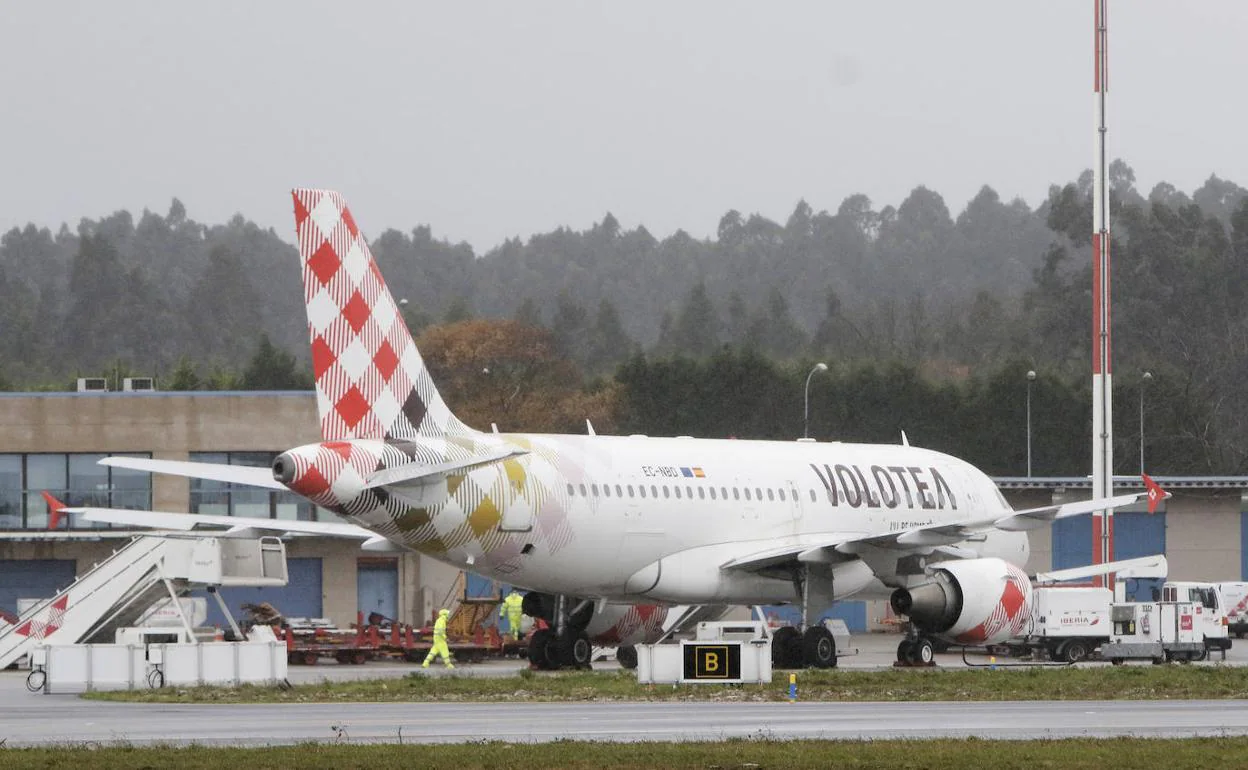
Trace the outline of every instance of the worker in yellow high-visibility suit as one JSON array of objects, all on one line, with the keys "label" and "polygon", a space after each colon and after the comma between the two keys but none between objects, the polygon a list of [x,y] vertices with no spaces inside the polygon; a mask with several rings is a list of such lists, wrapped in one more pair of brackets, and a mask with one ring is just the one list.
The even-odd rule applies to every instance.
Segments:
[{"label": "worker in yellow high-visibility suit", "polygon": [[447,642],[447,626],[449,614],[449,609],[440,609],[439,615],[434,625],[433,645],[422,665],[427,669],[436,656],[441,655],[443,661],[448,669],[454,668]]},{"label": "worker in yellow high-visibility suit", "polygon": [[518,641],[522,638],[521,631],[523,596],[513,589],[504,599],[499,614],[500,618],[506,615],[511,635]]}]

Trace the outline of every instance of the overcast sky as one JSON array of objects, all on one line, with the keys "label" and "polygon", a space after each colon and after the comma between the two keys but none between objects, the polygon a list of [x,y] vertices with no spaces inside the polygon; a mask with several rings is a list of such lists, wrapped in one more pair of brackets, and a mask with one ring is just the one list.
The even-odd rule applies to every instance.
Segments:
[{"label": "overcast sky", "polygon": [[[668,1],[450,2],[0,2],[0,231],[31,221],[50,227],[123,209],[165,212],[176,195],[196,220],[217,224],[239,212],[293,241],[288,189],[305,185],[340,189],[367,234],[428,223],[438,237],[468,241],[481,253],[511,235],[589,226],[610,210],[628,229],[642,223],[660,238],[681,227],[698,236],[713,234],[721,214],[732,208],[784,221],[799,199],[833,212],[846,195],[864,191],[879,207],[898,203],[919,183],[941,192],[955,216],[983,183],[1037,205],[1052,182],[1070,180],[1092,163],[1092,0],[931,0],[783,2]],[[1132,164],[1142,193],[1163,179],[1190,193],[1212,173],[1248,186],[1243,76],[1248,70],[1248,1],[1110,0],[1110,152]]]}]

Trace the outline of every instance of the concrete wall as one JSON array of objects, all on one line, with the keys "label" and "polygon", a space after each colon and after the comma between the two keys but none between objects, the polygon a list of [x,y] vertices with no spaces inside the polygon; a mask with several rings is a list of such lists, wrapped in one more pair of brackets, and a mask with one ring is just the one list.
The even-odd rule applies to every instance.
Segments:
[{"label": "concrete wall", "polygon": [[1177,580],[1220,581],[1240,581],[1241,559],[1241,497],[1238,490],[1184,490],[1167,501],[1167,515],[1166,548],[1170,578]]}]

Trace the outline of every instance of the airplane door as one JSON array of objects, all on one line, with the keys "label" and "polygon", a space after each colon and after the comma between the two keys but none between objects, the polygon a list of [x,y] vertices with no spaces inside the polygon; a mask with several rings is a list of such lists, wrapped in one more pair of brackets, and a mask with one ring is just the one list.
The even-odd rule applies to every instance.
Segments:
[{"label": "airplane door", "polygon": [[500,526],[500,531],[521,532],[532,530],[536,504],[534,499],[535,481],[529,478],[527,464],[518,459],[503,460],[502,484],[504,488],[498,497],[502,506]]},{"label": "airplane door", "polygon": [[802,504],[796,484],[791,481],[787,481],[788,494],[791,511],[792,520],[799,520],[802,516]]}]

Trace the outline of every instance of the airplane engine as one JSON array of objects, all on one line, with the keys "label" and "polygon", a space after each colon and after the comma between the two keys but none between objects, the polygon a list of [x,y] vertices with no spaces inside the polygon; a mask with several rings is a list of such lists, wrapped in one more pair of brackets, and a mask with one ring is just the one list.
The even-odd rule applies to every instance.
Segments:
[{"label": "airplane engine", "polygon": [[334,441],[301,446],[280,454],[274,461],[272,467],[274,479],[305,498],[331,509],[354,500],[363,492],[366,479],[379,465],[380,449],[376,441]]},{"label": "airplane engine", "polygon": [[1021,569],[1001,559],[985,558],[943,562],[934,568],[929,582],[910,588],[900,588],[893,592],[889,602],[895,612],[908,616],[912,624],[925,635],[942,638],[957,644],[982,645],[999,643],[1019,633],[1030,617],[1033,593],[1030,581]]}]

